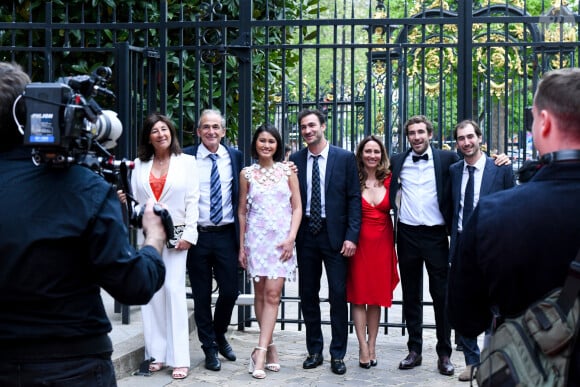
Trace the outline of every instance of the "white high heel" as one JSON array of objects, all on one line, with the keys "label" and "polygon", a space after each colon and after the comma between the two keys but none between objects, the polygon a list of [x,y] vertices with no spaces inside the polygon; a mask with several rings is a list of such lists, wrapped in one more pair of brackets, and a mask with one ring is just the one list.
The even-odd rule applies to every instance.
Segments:
[{"label": "white high heel", "polygon": [[[274,372],[279,372],[281,368],[280,364],[278,363],[267,363],[266,361],[265,368],[267,369]],[[268,346],[268,348],[275,345],[274,343],[270,343]],[[266,355],[267,357],[269,351],[268,351]],[[267,359],[266,360],[267,362]]]},{"label": "white high heel", "polygon": [[248,372],[251,373],[254,378],[259,379],[264,379],[266,376],[264,369],[258,369],[256,368],[256,364],[252,356],[256,351],[257,350],[265,351],[267,354],[267,349],[262,347],[256,346],[250,357],[249,367],[248,368]]}]

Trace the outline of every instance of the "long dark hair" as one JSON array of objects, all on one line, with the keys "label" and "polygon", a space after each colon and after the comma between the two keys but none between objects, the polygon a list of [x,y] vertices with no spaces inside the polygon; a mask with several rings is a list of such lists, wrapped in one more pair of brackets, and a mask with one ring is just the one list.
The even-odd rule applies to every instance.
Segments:
[{"label": "long dark hair", "polygon": [[366,186],[365,183],[368,175],[364,167],[363,156],[363,151],[365,146],[368,142],[372,141],[376,142],[379,146],[381,151],[381,159],[379,163],[375,172],[375,176],[382,185],[387,176],[391,173],[389,169],[389,159],[384,145],[380,139],[374,135],[370,135],[361,141],[358,145],[356,153],[356,157],[358,169],[359,181],[362,192]]},{"label": "long dark hair", "polygon": [[281,136],[277,128],[272,125],[268,124],[263,124],[257,128],[253,136],[251,147],[251,154],[254,159],[258,159],[258,154],[256,148],[257,140],[260,134],[264,132],[271,134],[274,138],[276,142],[276,150],[273,156],[273,161],[278,162],[283,161],[284,157],[284,146],[282,142]]},{"label": "long dark hair", "polygon": [[154,154],[154,148],[149,139],[153,126],[160,121],[164,122],[169,128],[171,135],[170,154],[180,155],[182,152],[177,136],[175,127],[172,121],[167,117],[158,113],[153,113],[148,115],[144,121],[140,136],[137,152],[138,158],[142,161],[147,161],[151,160]]}]

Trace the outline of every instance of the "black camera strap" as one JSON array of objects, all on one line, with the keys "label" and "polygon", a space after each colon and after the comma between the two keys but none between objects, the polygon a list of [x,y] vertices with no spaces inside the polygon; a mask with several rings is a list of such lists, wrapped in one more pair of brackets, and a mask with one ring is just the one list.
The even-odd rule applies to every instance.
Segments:
[{"label": "black camera strap", "polygon": [[557,302],[560,307],[566,316],[573,305],[577,297],[580,292],[580,248],[575,259],[570,264],[568,274],[565,281],[559,297]]}]

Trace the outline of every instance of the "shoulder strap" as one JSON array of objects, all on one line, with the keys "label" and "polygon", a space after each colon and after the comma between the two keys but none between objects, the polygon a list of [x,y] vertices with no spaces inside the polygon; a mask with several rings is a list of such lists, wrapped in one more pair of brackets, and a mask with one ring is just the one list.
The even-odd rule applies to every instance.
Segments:
[{"label": "shoulder strap", "polygon": [[557,302],[563,312],[567,315],[570,309],[573,305],[577,297],[580,292],[580,249],[577,254],[575,259],[570,264],[569,271],[567,276],[563,287]]}]

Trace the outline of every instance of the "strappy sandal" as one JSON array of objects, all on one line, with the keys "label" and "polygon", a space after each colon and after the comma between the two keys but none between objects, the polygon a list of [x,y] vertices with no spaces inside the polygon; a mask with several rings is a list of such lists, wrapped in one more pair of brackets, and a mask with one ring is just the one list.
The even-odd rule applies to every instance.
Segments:
[{"label": "strappy sandal", "polygon": [[149,368],[148,368],[150,372],[157,372],[163,369],[164,367],[164,363],[162,362],[154,362],[149,364]]},{"label": "strappy sandal", "polygon": [[175,379],[184,379],[188,376],[189,368],[187,367],[176,367],[178,368],[174,368],[172,372],[172,378]]},{"label": "strappy sandal", "polygon": [[[281,368],[280,364],[278,363],[268,363],[268,361],[265,365],[265,368],[271,371],[275,372],[279,372]],[[266,356],[266,362],[268,358],[268,355],[272,353],[269,348],[273,346],[275,351],[276,349],[275,345],[274,343],[270,343],[268,346],[268,350]]]},{"label": "strappy sandal", "polygon": [[251,373],[254,378],[259,379],[264,379],[266,376],[264,369],[257,369],[256,367],[256,363],[254,360],[253,356],[257,349],[258,350],[263,351],[267,353],[267,349],[262,347],[256,346],[250,357],[249,367],[248,368],[248,372]]}]

